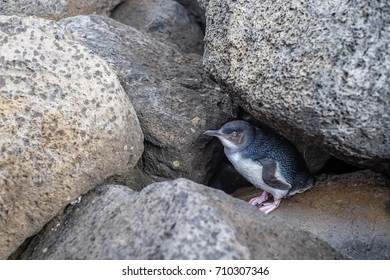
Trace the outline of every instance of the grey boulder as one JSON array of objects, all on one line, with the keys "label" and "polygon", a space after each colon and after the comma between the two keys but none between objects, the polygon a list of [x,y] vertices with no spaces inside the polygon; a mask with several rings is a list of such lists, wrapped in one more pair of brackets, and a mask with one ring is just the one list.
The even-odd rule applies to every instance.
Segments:
[{"label": "grey boulder", "polygon": [[117,74],[138,115],[145,137],[145,151],[142,158],[143,170],[154,180],[183,177],[202,183],[207,181],[216,162],[214,156],[220,152],[221,146],[215,141],[203,136],[203,132],[211,127],[218,127],[235,117],[237,108],[226,94],[204,74],[201,56],[194,54],[186,55],[142,32],[109,18],[100,16],[78,16],[59,21],[61,26],[83,44],[105,59]]},{"label": "grey boulder", "polygon": [[170,43],[178,47],[181,51],[190,53],[191,52],[201,54],[203,53],[203,41],[204,33],[195,16],[178,2],[173,0],[147,0],[139,1],[127,0],[121,4],[112,12],[111,17],[116,20],[153,36],[166,43]]},{"label": "grey boulder", "polygon": [[212,189],[185,179],[156,183],[148,186],[138,193],[123,186],[113,185],[104,186],[94,190],[83,197],[80,203],[71,207],[60,217],[49,223],[46,228],[33,239],[21,258],[28,259],[335,259],[343,257],[327,244],[319,240],[312,235],[274,217],[262,215],[256,208],[238,199],[233,198],[218,190]]},{"label": "grey boulder", "polygon": [[206,10],[207,24],[205,39],[204,65],[208,74],[218,81],[242,107],[254,116],[288,137],[296,135],[308,142],[323,148],[336,157],[352,164],[373,169],[382,172],[390,172],[390,23],[390,1],[329,1],[311,0],[307,1],[241,0],[199,0],[200,5]]},{"label": "grey boulder", "polygon": [[1,1],[0,10],[0,15],[5,15],[34,16],[56,20],[81,14],[94,14],[109,15],[111,10],[123,0],[90,0],[86,1],[64,0],[59,1],[57,0],[13,0],[11,1]]},{"label": "grey boulder", "polygon": [[103,182],[106,178],[123,173],[137,163],[143,151],[143,135],[134,109],[116,76],[105,61],[77,42],[59,26],[54,22],[42,19],[0,16],[0,191],[0,259],[5,258],[27,238],[38,231],[70,202]]}]

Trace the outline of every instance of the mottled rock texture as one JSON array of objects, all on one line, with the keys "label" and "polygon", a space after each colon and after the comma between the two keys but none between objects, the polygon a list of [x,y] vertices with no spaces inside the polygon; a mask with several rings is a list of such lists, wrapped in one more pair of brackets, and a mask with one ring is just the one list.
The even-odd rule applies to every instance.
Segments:
[{"label": "mottled rock texture", "polygon": [[176,46],[184,52],[191,52],[203,54],[203,41],[204,33],[196,19],[188,10],[179,3],[173,0],[145,0],[141,1],[133,0],[126,0],[113,11],[111,17],[120,22],[133,27],[154,37],[166,43],[170,43]]},{"label": "mottled rock texture", "polygon": [[72,0],[16,0],[6,1],[2,0],[0,4],[0,15],[38,16],[39,17],[56,20],[81,14],[94,14],[109,15],[111,10],[124,0],[90,0],[86,1]]},{"label": "mottled rock texture", "polygon": [[229,196],[220,191],[206,187],[185,179],[179,179],[174,181],[157,183],[148,186],[139,193],[132,191],[125,187],[112,185],[98,188],[82,198],[81,203],[69,208],[63,216],[54,220],[38,235],[32,241],[21,258],[42,259],[332,259],[343,258],[326,243],[319,240],[309,233],[291,226],[275,217],[262,215],[256,208],[247,203]]},{"label": "mottled rock texture", "polygon": [[[312,233],[319,238],[329,243],[339,252],[350,259],[390,259],[390,180],[384,176],[370,171],[359,171],[359,172],[320,178],[315,187],[304,193],[282,200],[281,206],[271,214],[277,217]],[[261,191],[250,188],[244,188],[236,191],[234,195],[248,201],[253,197],[260,195]]]},{"label": "mottled rock texture", "polygon": [[105,59],[116,72],[126,92],[130,98],[137,112],[145,137],[145,151],[143,155],[143,170],[155,180],[183,177],[199,182],[204,183],[211,174],[210,171],[215,163],[214,157],[222,147],[215,141],[211,141],[209,137],[204,137],[203,132],[208,129],[219,126],[236,116],[236,108],[229,97],[214,83],[204,74],[201,56],[194,54],[186,55],[144,33],[138,31],[134,28],[102,16],[78,16],[60,21],[61,26],[76,37],[83,44]]},{"label": "mottled rock texture", "polygon": [[107,177],[122,173],[136,164],[143,150],[143,135],[135,112],[117,77],[105,61],[77,42],[59,26],[54,22],[42,19],[0,16],[0,189],[0,258],[5,258],[29,236],[37,232],[67,204],[82,194],[103,182]]},{"label": "mottled rock texture", "polygon": [[201,6],[206,10],[207,26],[205,40],[204,64],[206,71],[226,89],[236,101],[255,117],[266,123],[288,137],[296,135],[325,149],[335,156],[352,164],[390,173],[390,1],[340,0],[325,1],[315,0],[306,1],[242,0],[199,0]]},{"label": "mottled rock texture", "polygon": [[206,23],[205,12],[200,6],[197,0],[174,0],[184,6],[187,10],[195,19],[197,23],[201,26],[202,30],[205,30]]}]

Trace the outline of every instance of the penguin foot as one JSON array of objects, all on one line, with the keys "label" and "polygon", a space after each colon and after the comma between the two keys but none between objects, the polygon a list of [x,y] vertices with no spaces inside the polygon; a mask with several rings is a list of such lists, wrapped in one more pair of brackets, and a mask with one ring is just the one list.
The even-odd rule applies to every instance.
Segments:
[{"label": "penguin foot", "polygon": [[252,198],[249,202],[250,204],[255,206],[260,204],[268,200],[268,197],[269,193],[265,191],[263,191],[262,195],[258,197]]},{"label": "penguin foot", "polygon": [[266,214],[267,214],[276,209],[279,205],[281,201],[281,199],[276,199],[278,200],[274,200],[274,202],[270,203],[264,203],[259,209],[260,211],[265,213]]}]

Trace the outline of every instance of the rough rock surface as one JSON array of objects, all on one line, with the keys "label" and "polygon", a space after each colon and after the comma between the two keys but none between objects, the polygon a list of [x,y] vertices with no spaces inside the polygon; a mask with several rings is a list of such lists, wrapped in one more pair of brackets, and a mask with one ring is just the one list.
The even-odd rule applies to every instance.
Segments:
[{"label": "rough rock surface", "polygon": [[42,259],[336,259],[342,257],[327,244],[317,239],[310,234],[289,225],[272,216],[266,216],[259,213],[256,208],[240,200],[227,195],[223,192],[206,187],[185,179],[179,179],[174,181],[157,183],[148,186],[138,193],[121,186],[104,186],[94,190],[82,198],[81,203],[69,208],[61,218],[53,221],[40,233],[32,241],[21,258]]},{"label": "rough rock surface", "polygon": [[0,189],[0,258],[5,258],[29,236],[37,232],[67,204],[82,194],[101,183],[106,178],[123,172],[136,164],[143,150],[143,136],[136,114],[117,77],[105,61],[77,42],[59,26],[54,22],[42,19],[0,16]]},{"label": "rough rock surface", "polygon": [[[280,206],[271,214],[277,217],[312,233],[319,238],[326,241],[345,256],[354,259],[390,259],[390,180],[382,175],[367,171],[361,171],[353,173],[324,178],[317,182],[315,187],[304,193],[283,200]],[[248,201],[262,192],[257,189],[251,188],[246,188],[235,191],[234,195]]]},{"label": "rough rock surface", "polygon": [[203,41],[204,33],[193,15],[184,7],[179,3],[173,0],[145,0],[141,1],[133,0],[126,0],[115,9],[111,15],[111,17],[118,21],[151,35],[166,43],[171,43],[176,46],[181,50],[188,53],[191,52],[203,54]]},{"label": "rough rock surface", "polygon": [[195,17],[195,19],[197,22],[201,27],[203,31],[205,30],[206,22],[205,12],[200,6],[197,0],[174,0],[184,6],[191,15]]},{"label": "rough rock surface", "polygon": [[56,20],[81,14],[94,14],[109,15],[111,10],[123,0],[90,0],[86,1],[70,0],[18,0],[6,1],[2,0],[0,6],[0,15],[38,16],[39,17]]},{"label": "rough rock surface", "polygon": [[245,0],[199,0],[201,6],[206,10],[207,26],[205,38],[204,66],[207,72],[225,88],[237,102],[253,115],[287,136],[295,134],[325,149],[335,156],[352,164],[375,169],[379,171],[390,172],[390,26],[390,2],[384,0],[374,2],[362,0],[353,1],[343,0],[322,1],[318,0],[303,1]]},{"label": "rough rock surface", "polygon": [[204,183],[210,175],[210,171],[216,163],[213,159],[222,146],[216,141],[211,141],[209,137],[204,137],[202,132],[213,127],[218,127],[236,116],[236,108],[229,97],[221,91],[219,87],[205,76],[202,66],[202,57],[194,54],[185,55],[176,50],[131,27],[102,16],[78,16],[60,21],[61,25],[85,45],[105,59],[116,72],[125,90],[133,103],[142,127],[145,137],[145,151],[143,155],[144,170],[156,180],[183,177],[191,179],[197,182]]}]

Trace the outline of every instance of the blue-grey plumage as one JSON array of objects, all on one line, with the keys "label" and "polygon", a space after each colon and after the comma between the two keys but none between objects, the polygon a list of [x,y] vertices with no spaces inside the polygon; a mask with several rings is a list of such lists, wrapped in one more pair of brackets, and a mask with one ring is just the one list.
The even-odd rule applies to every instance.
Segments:
[{"label": "blue-grey plumage", "polygon": [[[255,186],[263,190],[263,194],[259,197],[254,198],[249,202],[254,205],[261,204],[260,211],[268,213],[278,207],[282,198],[297,193],[305,191],[314,184],[314,178],[309,172],[308,168],[304,160],[293,144],[285,138],[266,128],[260,128],[253,126],[245,121],[237,120],[228,123],[218,130],[209,130],[205,132],[206,135],[218,137],[224,146],[224,150],[227,157],[239,173]],[[266,202],[268,199],[268,194],[273,194],[274,202]]]}]

